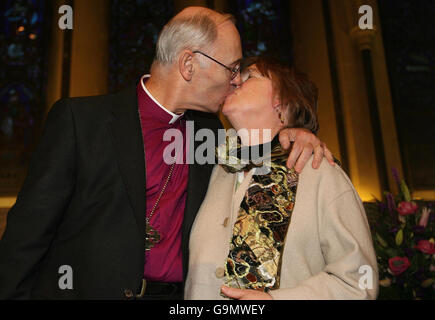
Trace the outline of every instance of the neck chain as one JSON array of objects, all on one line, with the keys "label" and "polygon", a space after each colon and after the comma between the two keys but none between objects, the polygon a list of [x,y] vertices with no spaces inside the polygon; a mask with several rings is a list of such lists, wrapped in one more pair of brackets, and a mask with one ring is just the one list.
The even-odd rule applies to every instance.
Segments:
[{"label": "neck chain", "polygon": [[151,226],[150,221],[151,218],[154,214],[158,204],[170,180],[175,164],[174,162],[170,167],[170,171],[163,187],[150,213],[145,219],[146,230],[144,231],[146,232],[145,237],[145,250],[148,251],[155,246],[155,244],[159,243],[160,241],[160,235],[158,231],[159,230],[157,230]]},{"label": "neck chain", "polygon": [[[171,166],[168,176],[156,201],[149,215],[145,217],[145,250],[148,251],[152,249],[156,244],[160,242],[161,237],[159,232],[151,226],[150,221],[151,218],[154,214],[160,200],[169,182],[173,172],[175,165],[175,161]],[[139,106],[138,108],[138,112],[140,124],[142,139],[142,143],[144,143],[143,138],[143,132],[142,121]],[[145,158],[145,148],[144,150],[144,160]],[[146,173],[146,167],[145,170]]]}]

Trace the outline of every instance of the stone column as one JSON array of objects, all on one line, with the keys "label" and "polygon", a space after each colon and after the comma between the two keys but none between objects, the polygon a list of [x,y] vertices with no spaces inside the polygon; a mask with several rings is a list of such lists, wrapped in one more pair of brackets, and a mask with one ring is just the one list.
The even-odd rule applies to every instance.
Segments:
[{"label": "stone column", "polygon": [[103,94],[107,93],[108,89],[109,57],[109,26],[110,0],[95,0],[89,1],[75,0],[73,9],[74,11],[74,23],[72,37],[69,96],[83,96]]},{"label": "stone column", "polygon": [[335,43],[335,60],[339,87],[342,104],[349,163],[349,175],[359,194],[364,201],[369,201],[375,197],[379,199],[382,195],[379,178],[375,146],[370,117],[370,112],[361,53],[355,43],[349,31],[358,23],[358,9],[356,5],[350,5],[355,0],[341,1],[329,0],[329,12],[331,16],[331,25]]},{"label": "stone column", "polygon": [[322,0],[292,0],[290,6],[291,29],[286,32],[292,32],[295,66],[305,73],[307,73],[311,80],[315,83],[319,90],[318,112],[320,125],[319,135],[320,139],[326,143],[328,147],[337,158],[341,160],[346,156],[340,146],[339,139],[339,134],[345,134],[338,131],[337,126],[336,113],[333,92],[333,85],[331,79],[331,69],[329,61],[327,37],[325,27],[325,23],[323,15]]},{"label": "stone column", "polygon": [[[376,158],[380,183],[382,189],[397,192],[396,186],[391,173],[391,168],[394,167],[402,174],[402,168],[399,148],[394,117],[394,113],[391,96],[388,77],[379,18],[379,13],[376,1],[369,1],[355,0],[346,2],[348,15],[352,20],[349,24],[349,33],[359,51],[360,51],[364,70],[369,110],[376,154]],[[373,29],[361,29],[358,24],[360,16],[357,10],[363,5],[370,5],[373,11]]]}]

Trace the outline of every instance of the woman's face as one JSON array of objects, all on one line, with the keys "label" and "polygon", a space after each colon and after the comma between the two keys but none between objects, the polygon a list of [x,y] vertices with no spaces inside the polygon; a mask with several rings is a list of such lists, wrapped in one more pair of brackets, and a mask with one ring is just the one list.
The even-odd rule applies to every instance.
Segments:
[{"label": "woman's face", "polygon": [[280,119],[278,111],[279,101],[274,95],[272,83],[271,79],[261,75],[254,64],[244,70],[242,74],[242,82],[241,86],[233,91],[226,99],[222,108],[222,112],[228,119],[236,130],[244,129],[271,129],[275,131],[279,130],[282,125]]}]

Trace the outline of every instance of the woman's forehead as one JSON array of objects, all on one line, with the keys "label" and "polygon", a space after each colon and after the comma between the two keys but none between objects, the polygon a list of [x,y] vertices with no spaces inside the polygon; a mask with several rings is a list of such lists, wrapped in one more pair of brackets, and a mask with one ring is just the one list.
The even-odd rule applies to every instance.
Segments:
[{"label": "woman's forehead", "polygon": [[255,64],[251,64],[253,65],[246,66],[242,71],[246,73],[259,73],[259,71],[256,65]]}]

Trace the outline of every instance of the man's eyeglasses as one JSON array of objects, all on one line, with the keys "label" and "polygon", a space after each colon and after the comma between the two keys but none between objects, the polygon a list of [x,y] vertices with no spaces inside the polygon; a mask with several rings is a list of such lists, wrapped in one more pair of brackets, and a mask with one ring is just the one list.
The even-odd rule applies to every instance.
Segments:
[{"label": "man's eyeglasses", "polygon": [[236,66],[232,68],[229,67],[215,59],[200,51],[193,51],[193,53],[199,53],[208,58],[212,60],[225,68],[231,72],[231,80],[232,80],[237,77],[237,76],[240,71],[240,65]]}]

